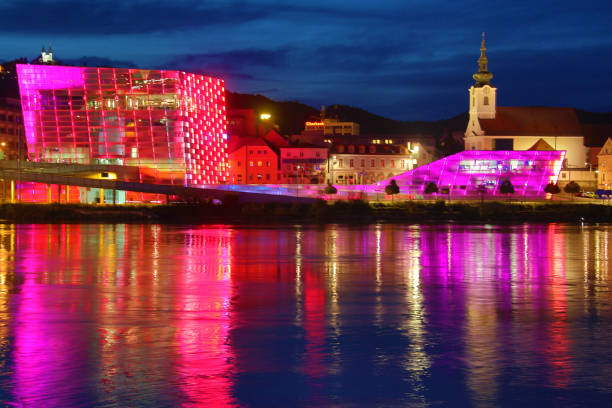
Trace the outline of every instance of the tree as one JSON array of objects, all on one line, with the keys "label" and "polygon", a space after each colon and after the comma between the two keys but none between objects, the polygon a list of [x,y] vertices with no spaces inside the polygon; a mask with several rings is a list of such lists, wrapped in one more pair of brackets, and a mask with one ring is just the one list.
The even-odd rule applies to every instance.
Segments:
[{"label": "tree", "polygon": [[571,195],[573,201],[573,197],[581,191],[581,186],[577,183],[574,181],[570,181],[564,188],[565,193],[567,193]]},{"label": "tree", "polygon": [[390,184],[385,187],[385,192],[387,195],[391,195],[393,201],[393,195],[398,194],[400,191],[399,187],[394,179],[393,178],[390,182]]},{"label": "tree", "polygon": [[486,192],[486,186],[482,184],[481,184],[477,186],[477,191],[480,195],[481,200],[481,207],[483,204],[484,200],[484,196]]},{"label": "tree", "polygon": [[558,194],[561,191],[558,185],[551,182],[545,187],[544,191],[552,195]]},{"label": "tree", "polygon": [[426,186],[424,192],[424,194],[429,194],[438,193],[438,189],[437,185],[433,182],[429,182]]},{"label": "tree", "polygon": [[328,195],[332,195],[337,194],[337,188],[332,185],[331,182],[328,181],[328,185],[325,187],[324,192],[324,193]]},{"label": "tree", "polygon": [[514,194],[515,191],[513,186],[510,180],[506,179],[500,185],[498,191],[502,194],[506,194],[508,198],[510,194]]}]

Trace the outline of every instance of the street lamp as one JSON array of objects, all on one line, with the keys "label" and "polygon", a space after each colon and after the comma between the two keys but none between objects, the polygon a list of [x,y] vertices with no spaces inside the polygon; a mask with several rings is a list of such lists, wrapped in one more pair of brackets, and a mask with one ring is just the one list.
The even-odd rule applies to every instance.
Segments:
[{"label": "street lamp", "polygon": [[299,165],[296,166],[297,174],[297,183],[298,181],[297,190],[297,195],[299,198],[299,193],[301,181],[300,174],[301,166]]},{"label": "street lamp", "polygon": [[[330,181],[332,184],[335,183],[334,178],[334,169],[335,165],[337,162],[337,158],[334,154],[334,156],[332,156],[332,160],[329,173],[330,175]],[[329,161],[328,159],[328,163],[329,165]]]}]

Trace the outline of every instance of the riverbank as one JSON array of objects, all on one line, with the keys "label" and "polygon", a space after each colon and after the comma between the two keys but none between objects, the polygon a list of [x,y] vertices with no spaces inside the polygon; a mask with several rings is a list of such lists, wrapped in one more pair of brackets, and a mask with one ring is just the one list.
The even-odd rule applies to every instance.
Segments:
[{"label": "riverbank", "polygon": [[247,224],[291,223],[348,223],[363,224],[379,222],[400,223],[444,222],[495,223],[522,222],[612,222],[612,206],[595,203],[546,202],[532,203],[494,202],[428,202],[406,201],[391,203],[369,203],[357,200],[329,203],[323,201],[312,204],[189,204],[133,205],[41,204],[0,204],[0,220],[11,223],[143,223],[190,224],[204,223]]}]

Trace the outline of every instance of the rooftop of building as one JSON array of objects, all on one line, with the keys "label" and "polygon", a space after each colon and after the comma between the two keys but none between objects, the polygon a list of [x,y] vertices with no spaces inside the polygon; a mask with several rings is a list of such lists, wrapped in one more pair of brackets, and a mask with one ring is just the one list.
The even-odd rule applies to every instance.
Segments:
[{"label": "rooftop of building", "polygon": [[496,114],[494,119],[479,119],[480,126],[486,135],[538,136],[582,136],[583,132],[577,117],[575,109],[571,108],[541,107],[496,107]]},{"label": "rooftop of building", "polygon": [[228,141],[228,152],[233,152],[245,146],[250,147],[250,146],[257,147],[266,147],[271,148],[268,144],[264,139],[256,137],[231,137]]},{"label": "rooftop of building", "polygon": [[601,147],[604,145],[608,138],[612,137],[612,124],[608,123],[597,123],[595,124],[581,124],[584,141],[585,146],[590,147]]}]

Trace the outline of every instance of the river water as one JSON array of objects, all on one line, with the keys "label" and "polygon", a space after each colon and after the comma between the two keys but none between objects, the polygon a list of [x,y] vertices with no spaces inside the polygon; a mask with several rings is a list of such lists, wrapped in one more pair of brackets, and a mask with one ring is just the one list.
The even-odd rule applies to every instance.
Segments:
[{"label": "river water", "polygon": [[486,406],[604,406],[612,403],[612,309],[611,276],[612,226],[551,224],[504,226],[416,225],[245,227],[224,225],[187,227],[148,225],[4,225],[0,225],[0,403],[9,406],[257,407]]}]

